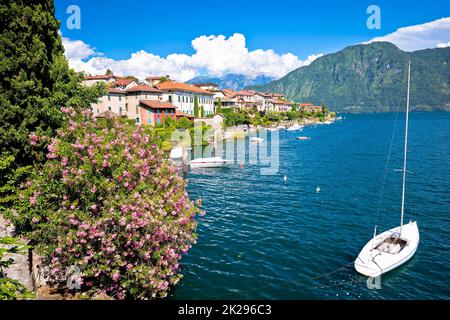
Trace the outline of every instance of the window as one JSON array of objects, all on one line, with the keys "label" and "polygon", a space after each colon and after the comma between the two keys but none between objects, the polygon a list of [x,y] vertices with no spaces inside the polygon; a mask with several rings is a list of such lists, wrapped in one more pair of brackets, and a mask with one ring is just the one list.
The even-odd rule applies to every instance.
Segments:
[{"label": "window", "polygon": [[160,114],[160,110],[158,108],[157,112],[158,116]]},{"label": "window", "polygon": [[97,114],[99,114],[99,109],[97,109]]},{"label": "window", "polygon": [[[181,102],[181,98],[182,97],[178,96],[178,102]],[[169,100],[170,102],[170,99]]]},{"label": "window", "polygon": [[139,117],[136,118],[136,123],[139,123],[140,121]]},{"label": "window", "polygon": [[152,122],[152,120],[150,116],[148,119],[148,123],[151,124]]},{"label": "window", "polygon": [[128,113],[128,103],[126,103],[125,105],[125,109]]},{"label": "window", "polygon": [[119,101],[122,101],[122,97],[120,95],[119,97]]},{"label": "window", "polygon": [[159,117],[157,120],[157,124],[160,125],[161,124],[161,120]]},{"label": "window", "polygon": [[122,115],[122,107],[120,107],[119,110],[119,114]]},{"label": "window", "polygon": [[108,95],[108,101],[111,101],[111,97],[112,96]]},{"label": "window", "polygon": [[172,102],[172,97],[170,94],[168,97],[168,101],[171,102]]},{"label": "window", "polygon": [[109,106],[108,109],[110,111],[113,109]]}]

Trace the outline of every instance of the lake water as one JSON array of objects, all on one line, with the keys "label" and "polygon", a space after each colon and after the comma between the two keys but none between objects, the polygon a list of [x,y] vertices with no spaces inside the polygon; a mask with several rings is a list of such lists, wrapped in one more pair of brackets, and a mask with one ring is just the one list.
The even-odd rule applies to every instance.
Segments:
[{"label": "lake water", "polygon": [[[206,216],[199,219],[198,242],[182,260],[183,279],[170,295],[175,299],[450,299],[450,113],[411,113],[408,169],[414,173],[408,176],[406,222],[412,217],[418,220],[421,239],[417,253],[408,263],[382,277],[380,290],[368,290],[365,278],[357,274],[352,265],[359,252],[372,236],[376,220],[380,230],[386,230],[399,225],[400,219],[402,173],[393,170],[402,168],[404,119],[404,114],[399,114],[389,168],[385,170],[396,114],[380,114],[344,115],[345,119],[334,124],[307,128],[301,133],[280,131],[280,169],[276,176],[260,176],[260,166],[247,165],[242,169],[238,167],[197,171],[189,173],[189,192],[192,199],[202,198]],[[311,141],[296,141],[298,135],[311,136]],[[384,195],[379,203],[385,172],[387,172]],[[319,185],[321,192],[315,192]]]}]

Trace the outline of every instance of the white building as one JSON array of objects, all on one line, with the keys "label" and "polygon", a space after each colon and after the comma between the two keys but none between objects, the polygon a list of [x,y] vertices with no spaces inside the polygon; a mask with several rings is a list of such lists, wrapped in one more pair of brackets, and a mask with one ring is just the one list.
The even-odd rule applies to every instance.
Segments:
[{"label": "white building", "polygon": [[162,91],[163,100],[172,103],[176,106],[177,110],[194,116],[194,105],[195,95],[198,99],[199,113],[202,106],[204,110],[204,116],[214,114],[215,110],[214,105],[213,93],[202,89],[193,85],[171,81],[167,81],[159,84],[156,87]]}]

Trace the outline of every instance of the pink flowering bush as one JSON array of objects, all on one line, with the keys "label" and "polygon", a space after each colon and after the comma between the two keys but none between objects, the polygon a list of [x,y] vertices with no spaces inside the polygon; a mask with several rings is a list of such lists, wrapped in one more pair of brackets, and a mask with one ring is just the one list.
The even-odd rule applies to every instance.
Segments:
[{"label": "pink flowering bush", "polygon": [[[10,215],[18,230],[23,231],[42,254],[47,266],[46,276],[57,284],[65,285],[68,277],[67,270],[76,266],[81,270],[82,289],[91,293],[104,292],[118,299],[148,299],[166,296],[170,288],[181,279],[179,263],[183,253],[187,252],[196,241],[196,216],[203,213],[199,208],[200,204],[191,202],[185,189],[186,185],[175,166],[168,162],[144,128],[110,119],[102,125],[97,123],[90,112],[78,113],[71,109],[62,109],[67,117],[67,125],[58,131],[58,135],[49,144],[46,164],[35,172],[31,180],[24,185],[20,197],[22,203],[19,210]],[[32,146],[40,139],[33,134],[30,138]]]}]

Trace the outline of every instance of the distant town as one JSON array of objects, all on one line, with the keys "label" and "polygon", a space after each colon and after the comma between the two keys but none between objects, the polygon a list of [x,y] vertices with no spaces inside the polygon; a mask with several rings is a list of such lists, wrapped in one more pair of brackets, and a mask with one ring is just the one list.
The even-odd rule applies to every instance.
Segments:
[{"label": "distant town", "polygon": [[118,77],[111,73],[106,75],[90,75],[84,77],[83,85],[92,86],[98,83],[104,83],[107,87],[108,93],[100,98],[98,103],[91,106],[96,117],[124,117],[134,120],[139,124],[162,125],[166,117],[177,119],[185,117],[191,120],[195,118],[204,118],[216,114],[219,108],[227,108],[236,111],[243,110],[256,111],[264,113],[272,112],[277,113],[291,111],[295,108],[313,113],[322,111],[322,106],[317,106],[311,103],[297,103],[290,101],[281,93],[271,93],[248,90],[235,91],[230,89],[219,89],[216,84],[206,83],[188,84],[171,80],[170,76],[155,76],[147,77],[143,82],[133,77]]}]

